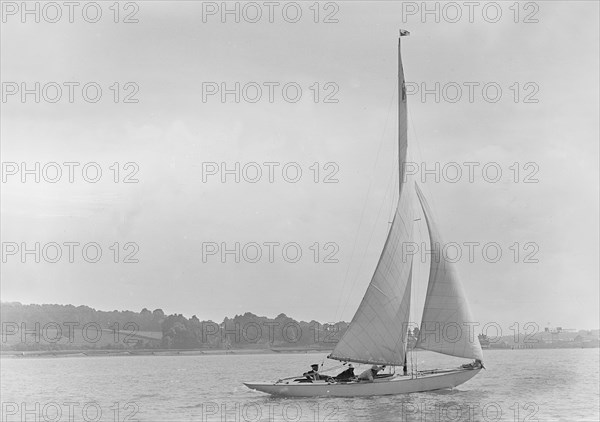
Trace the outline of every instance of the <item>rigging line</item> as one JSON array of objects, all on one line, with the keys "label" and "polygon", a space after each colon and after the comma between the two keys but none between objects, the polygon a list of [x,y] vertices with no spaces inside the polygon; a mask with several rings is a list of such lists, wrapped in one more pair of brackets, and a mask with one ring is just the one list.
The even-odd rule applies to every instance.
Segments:
[{"label": "rigging line", "polygon": [[[419,252],[419,258],[417,261],[421,264],[419,267],[419,274],[421,280],[428,280],[429,276],[427,271],[427,277],[424,277],[423,266],[428,268],[426,260],[424,263],[422,260],[423,257],[422,250],[425,246],[425,238],[423,232],[424,217],[421,217],[422,210],[418,209],[419,213],[419,223],[416,224],[416,229],[418,233],[418,243],[417,247]],[[415,291],[414,300],[419,299],[419,305],[423,305],[424,303],[425,294],[424,289],[426,290],[428,283],[418,283],[418,287]],[[419,327],[421,322],[423,310],[420,306],[418,310],[415,306],[413,317],[414,316],[415,323],[417,323]]]},{"label": "rigging line", "polygon": [[[356,249],[358,238],[363,221],[365,212],[372,186],[374,170],[375,170],[380,154],[388,124],[390,112],[395,98],[398,84],[398,80],[396,79],[395,85],[388,109],[384,126],[381,136],[375,160],[374,160],[366,196],[363,205],[357,229],[355,234],[352,251],[350,257],[350,261],[347,267],[345,275],[341,287],[344,288],[347,282],[350,269]],[[343,311],[339,313],[341,302],[342,294],[338,295],[338,302],[336,306],[335,321],[339,320],[343,316]]]},{"label": "rigging line", "polygon": [[[429,230],[424,218],[424,212],[421,206],[416,206],[418,215],[421,215],[421,221],[417,225],[419,233],[419,242],[418,249],[420,253],[419,263],[423,255],[421,249],[427,245],[431,248],[429,241]],[[424,161],[419,138],[416,127],[413,120],[413,116],[410,108],[407,108],[407,115],[413,135],[413,142],[410,144],[416,146],[416,150],[418,157],[414,155],[415,163],[419,168]],[[427,194],[428,198],[432,198],[430,202],[432,210],[433,217],[437,217],[434,210],[435,208],[434,197],[426,183],[418,183]],[[419,284],[419,293],[415,292],[420,301],[424,303],[424,299],[428,286],[428,282]],[[430,266],[426,258],[424,265],[427,268],[423,275],[427,276],[421,278],[429,281]],[[416,319],[420,322],[422,315],[415,314]],[[414,186],[410,187],[415,191],[414,190]],[[423,230],[426,232],[424,236]],[[417,203],[421,204],[418,200]],[[421,181],[417,178],[419,182]]]},{"label": "rigging line", "polygon": [[[416,303],[416,299],[420,299],[422,294],[422,284],[424,283],[414,282],[414,281],[422,279],[419,264],[421,259],[417,259],[417,265],[414,265],[414,255],[413,258],[413,280],[411,291],[411,304],[412,304],[410,312],[416,325],[420,319],[419,314],[418,316],[419,311],[415,305]],[[421,155],[421,150],[416,131],[416,128],[413,122],[411,110],[407,106],[407,113],[408,119],[407,124],[409,124],[413,135],[411,138],[410,146],[415,145],[418,152],[418,154],[410,153],[410,160],[413,160],[417,157],[414,155]],[[413,176],[406,176],[405,185],[414,190],[414,183]],[[413,236],[411,240],[416,243],[414,231],[415,225],[419,234],[419,240],[421,236],[421,224],[413,222]],[[415,218],[419,214],[417,207],[413,204],[413,214]],[[412,352],[411,354],[411,365],[412,363]]]},{"label": "rigging line", "polygon": [[[396,194],[399,190],[398,188],[399,178],[395,177],[392,191],[392,195],[390,205],[391,207],[388,219],[391,222],[395,213],[399,199],[399,196],[396,200]],[[393,169],[393,175],[399,175],[399,165],[396,157],[393,157],[394,162]]]},{"label": "rigging line", "polygon": [[410,355],[410,368],[411,380],[412,378],[413,370],[414,370],[412,354],[413,354],[413,352],[411,348]]},{"label": "rigging line", "polygon": [[[343,308],[341,312],[343,315],[351,298],[351,294],[354,290],[355,286],[366,258],[366,252],[360,260],[358,268],[353,280],[352,284],[349,290],[349,293],[344,304]],[[382,212],[384,208],[386,195],[382,202],[378,212],[376,220],[372,229],[366,246],[366,250],[368,250],[373,238],[374,232],[378,222],[380,221]],[[390,191],[390,186],[395,178],[396,174],[392,174],[387,190]]]},{"label": "rigging line", "polygon": [[[419,166],[420,174],[422,170],[420,166],[424,162],[423,155],[420,144],[416,129],[416,126],[413,121],[412,114],[407,107],[407,114],[413,134],[414,138],[414,142],[412,144],[416,145],[418,151],[418,155],[420,159],[418,163],[414,163]],[[422,182],[420,185],[427,194],[428,200],[431,206],[432,210],[433,217],[437,217],[434,211],[436,208],[434,198],[431,191],[428,187],[427,184]]]}]

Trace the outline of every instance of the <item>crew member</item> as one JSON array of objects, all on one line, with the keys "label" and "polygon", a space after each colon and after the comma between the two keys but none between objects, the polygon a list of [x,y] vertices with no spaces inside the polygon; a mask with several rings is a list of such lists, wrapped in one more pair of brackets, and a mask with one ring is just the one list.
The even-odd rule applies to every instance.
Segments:
[{"label": "crew member", "polygon": [[352,364],[348,364],[348,368],[342,372],[338,374],[335,378],[337,380],[347,380],[355,377],[354,370],[354,368]]},{"label": "crew member", "polygon": [[313,380],[317,380],[319,379],[319,375],[318,371],[319,365],[317,364],[312,364],[311,366],[311,370],[302,374],[308,379]]}]

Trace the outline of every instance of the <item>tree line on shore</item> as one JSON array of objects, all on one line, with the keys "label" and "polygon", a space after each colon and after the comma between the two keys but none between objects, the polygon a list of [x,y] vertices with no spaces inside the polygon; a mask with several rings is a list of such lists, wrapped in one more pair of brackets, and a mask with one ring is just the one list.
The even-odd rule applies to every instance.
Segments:
[{"label": "tree line on shore", "polygon": [[87,306],[48,304],[32,304],[26,305],[16,302],[5,302],[0,305],[0,319],[2,323],[2,339],[0,346],[3,350],[18,350],[113,349],[140,348],[163,349],[216,349],[261,348],[282,349],[332,348],[347,328],[348,323],[322,324],[316,321],[297,321],[283,313],[274,318],[258,316],[249,312],[218,322],[200,319],[194,314],[190,319],[180,314],[166,315],[162,309],[149,310],[145,308],[139,312],[127,311],[100,311]]}]

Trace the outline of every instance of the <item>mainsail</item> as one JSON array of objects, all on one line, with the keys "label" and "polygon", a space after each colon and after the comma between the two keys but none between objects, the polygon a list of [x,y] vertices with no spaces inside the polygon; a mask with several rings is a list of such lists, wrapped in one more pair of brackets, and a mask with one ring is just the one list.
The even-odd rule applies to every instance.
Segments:
[{"label": "mainsail", "polygon": [[407,325],[409,317],[411,284],[412,260],[402,261],[401,241],[407,237],[407,227],[400,221],[401,217],[398,210],[375,272],[363,299],[347,330],[342,337],[329,357],[343,361],[400,366],[404,363]]},{"label": "mainsail", "polygon": [[454,265],[443,258],[441,254],[442,241],[437,228],[433,221],[429,206],[423,194],[415,182],[415,187],[428,227],[432,254],[431,258],[429,279],[422,320],[416,347],[452,356],[470,358],[483,360],[482,350],[474,329],[474,321],[470,312],[464,289],[457,276]]},{"label": "mainsail", "polygon": [[[399,91],[399,196],[396,211],[381,255],[371,281],[363,299],[347,330],[329,357],[337,360],[364,363],[391,365],[402,365],[406,352],[407,328],[409,316],[412,269],[412,257],[403,256],[402,242],[412,240],[413,220],[412,193],[410,189],[405,192],[404,186],[405,166],[407,150],[407,110],[405,84],[399,43],[398,48],[399,72],[398,77]],[[400,35],[408,35],[406,31]]]}]

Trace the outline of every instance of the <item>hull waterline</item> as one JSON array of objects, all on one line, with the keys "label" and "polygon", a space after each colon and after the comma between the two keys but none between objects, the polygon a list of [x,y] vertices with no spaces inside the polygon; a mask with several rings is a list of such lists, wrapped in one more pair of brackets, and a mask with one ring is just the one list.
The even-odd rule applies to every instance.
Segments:
[{"label": "hull waterline", "polygon": [[393,395],[453,388],[469,380],[479,373],[480,369],[461,369],[452,371],[422,375],[415,379],[408,376],[394,376],[393,378],[377,380],[373,382],[329,383],[325,382],[277,384],[269,383],[243,383],[250,389],[278,396],[299,397],[345,397],[368,396]]}]

